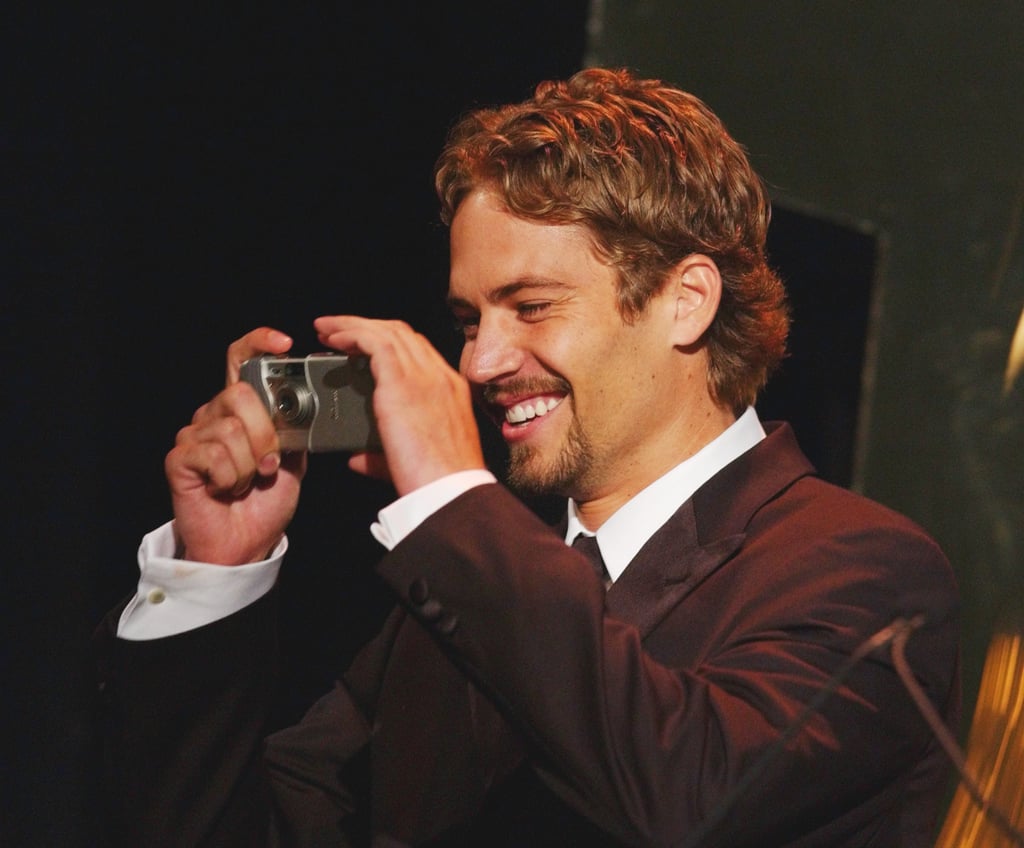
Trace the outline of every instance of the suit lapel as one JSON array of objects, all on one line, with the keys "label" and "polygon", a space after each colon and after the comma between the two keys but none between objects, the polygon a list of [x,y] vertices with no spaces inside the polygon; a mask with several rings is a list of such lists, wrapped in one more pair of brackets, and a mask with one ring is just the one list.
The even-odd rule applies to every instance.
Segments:
[{"label": "suit lapel", "polygon": [[644,638],[684,598],[737,551],[745,539],[745,528],[760,507],[798,479],[815,471],[801,452],[789,425],[770,423],[764,426],[768,437],[721,470],[694,494],[643,546],[608,592],[606,604],[611,615],[634,624]]},{"label": "suit lapel", "polygon": [[643,638],[687,595],[740,547],[745,537],[743,533],[730,534],[702,546],[698,541],[693,504],[692,500],[685,503],[641,549],[620,577],[608,590],[606,605],[612,615],[635,625]]}]

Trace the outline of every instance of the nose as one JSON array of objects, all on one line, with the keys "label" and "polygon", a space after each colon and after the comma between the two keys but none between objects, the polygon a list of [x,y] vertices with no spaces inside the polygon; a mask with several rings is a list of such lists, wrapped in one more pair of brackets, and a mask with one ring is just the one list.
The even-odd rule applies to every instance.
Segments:
[{"label": "nose", "polygon": [[460,369],[464,376],[473,384],[483,384],[514,374],[521,368],[524,358],[523,349],[517,344],[515,333],[502,326],[500,319],[491,320],[482,316],[477,327],[474,337],[466,340],[460,358]]}]

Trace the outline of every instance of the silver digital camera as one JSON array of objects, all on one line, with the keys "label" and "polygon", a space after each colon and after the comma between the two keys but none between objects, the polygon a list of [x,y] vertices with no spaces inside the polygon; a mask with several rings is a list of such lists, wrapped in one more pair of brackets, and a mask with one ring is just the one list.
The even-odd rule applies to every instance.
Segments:
[{"label": "silver digital camera", "polygon": [[283,355],[264,355],[247,360],[241,366],[240,378],[256,389],[270,413],[279,436],[282,450],[305,450],[311,452],[344,451],[380,451],[381,445],[372,407],[373,378],[369,368],[369,359],[364,356],[350,356],[326,352],[312,354],[302,358],[293,358]]}]

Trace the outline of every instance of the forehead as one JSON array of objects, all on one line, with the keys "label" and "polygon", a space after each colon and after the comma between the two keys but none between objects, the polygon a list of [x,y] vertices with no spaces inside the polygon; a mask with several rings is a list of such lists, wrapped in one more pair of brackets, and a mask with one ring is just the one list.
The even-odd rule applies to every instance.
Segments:
[{"label": "forehead", "polygon": [[519,217],[511,214],[497,196],[485,190],[476,190],[461,203],[452,221],[450,235],[450,295],[465,298],[485,287],[503,286],[519,280],[549,280],[567,284],[582,283],[595,276],[611,274],[611,269],[599,255],[586,228],[578,224],[549,224]]}]

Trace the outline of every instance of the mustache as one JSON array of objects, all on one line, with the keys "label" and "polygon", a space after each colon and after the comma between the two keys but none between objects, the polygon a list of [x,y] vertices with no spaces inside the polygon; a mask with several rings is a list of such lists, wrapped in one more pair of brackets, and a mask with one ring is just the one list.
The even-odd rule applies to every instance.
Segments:
[{"label": "mustache", "polygon": [[502,398],[513,396],[519,396],[549,394],[571,394],[571,388],[567,380],[555,377],[537,377],[516,379],[498,384],[484,384],[480,390],[482,400],[489,404],[499,404]]}]

